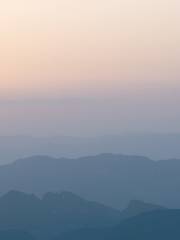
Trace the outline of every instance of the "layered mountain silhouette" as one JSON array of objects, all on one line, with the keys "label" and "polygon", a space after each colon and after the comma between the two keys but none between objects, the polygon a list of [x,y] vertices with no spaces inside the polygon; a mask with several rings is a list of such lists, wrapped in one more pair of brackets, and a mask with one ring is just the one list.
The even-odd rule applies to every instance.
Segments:
[{"label": "layered mountain silhouette", "polygon": [[2,195],[12,189],[20,191],[38,194],[43,194],[47,192],[55,192],[61,190],[67,190],[83,197],[84,198],[93,200],[115,208],[124,209],[132,199],[139,199],[145,202],[155,203],[159,205],[171,208],[180,208],[180,191],[176,191],[179,189],[180,175],[180,160],[153,161],[146,157],[119,155],[105,154],[89,157],[84,157],[76,159],[68,159],[64,158],[58,159],[45,156],[36,156],[19,160],[11,164],[0,166],[0,192]]},{"label": "layered mountain silhouette", "polygon": [[108,228],[84,229],[76,231],[65,233],[55,239],[57,240],[115,240],[121,240],[119,239],[128,240],[169,240],[171,239],[176,240],[180,240],[180,210],[157,210],[151,212],[145,213],[129,219],[121,222],[118,226],[112,228]]},{"label": "layered mountain silhouette", "polygon": [[[65,232],[70,232],[82,229],[109,229],[118,224],[126,219],[130,218],[133,213],[133,216],[138,215],[144,212],[151,211],[155,209],[161,209],[161,207],[145,203],[139,201],[138,204],[133,204],[133,211],[132,210],[132,201],[127,209],[121,212],[112,208],[103,205],[98,203],[86,200],[70,192],[52,193],[47,193],[41,198],[37,197],[34,195],[16,191],[11,191],[0,198],[0,234],[6,234],[4,240],[9,239],[14,235],[19,240],[23,239],[28,240],[33,238],[32,236],[39,240],[49,239],[49,240],[57,237]],[[5,230],[9,229],[9,231]]]},{"label": "layered mountain silhouette", "polygon": [[55,193],[48,193],[41,199],[33,195],[15,191],[11,191],[6,194],[0,198],[0,230],[12,229],[21,230],[28,232],[37,237],[41,239],[48,239],[53,236],[59,234],[64,231],[89,227],[93,228],[94,227],[111,226],[120,222],[121,217],[121,213],[117,210],[111,208],[98,203],[92,202],[84,199],[69,192]]}]

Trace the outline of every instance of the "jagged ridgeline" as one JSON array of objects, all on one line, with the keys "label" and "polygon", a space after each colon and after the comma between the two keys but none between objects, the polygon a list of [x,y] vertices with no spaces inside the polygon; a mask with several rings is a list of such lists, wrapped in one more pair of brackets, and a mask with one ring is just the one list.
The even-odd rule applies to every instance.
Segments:
[{"label": "jagged ridgeline", "polygon": [[[111,227],[132,216],[138,215],[144,212],[163,209],[162,207],[138,201],[132,202],[129,204],[128,208],[121,212],[120,211],[95,202],[86,200],[70,192],[52,193],[47,193],[41,198],[39,198],[34,195],[16,191],[11,191],[0,198],[0,230],[13,229],[23,230],[41,239],[48,239],[64,232],[85,228],[96,228]],[[20,234],[19,232],[15,232],[16,234]],[[27,235],[21,235],[25,237]]]}]

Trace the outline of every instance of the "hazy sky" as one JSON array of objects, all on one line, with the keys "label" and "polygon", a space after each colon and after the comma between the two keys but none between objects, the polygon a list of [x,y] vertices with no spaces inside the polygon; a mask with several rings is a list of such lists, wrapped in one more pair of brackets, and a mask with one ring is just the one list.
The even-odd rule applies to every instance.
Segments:
[{"label": "hazy sky", "polygon": [[0,134],[30,134],[34,135],[49,134],[61,134],[70,135],[118,133],[122,131],[152,131],[175,132],[180,131],[180,112],[179,108],[180,96],[180,4],[179,0],[46,0],[8,0],[0,2]]}]

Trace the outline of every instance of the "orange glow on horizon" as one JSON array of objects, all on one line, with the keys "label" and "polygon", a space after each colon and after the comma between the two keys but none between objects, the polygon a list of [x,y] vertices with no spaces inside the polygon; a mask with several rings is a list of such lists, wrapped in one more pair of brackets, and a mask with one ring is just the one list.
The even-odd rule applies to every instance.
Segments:
[{"label": "orange glow on horizon", "polygon": [[[103,88],[106,90],[126,87],[129,88],[152,81],[176,81],[179,74],[180,51],[179,4],[177,0],[154,0],[150,1],[138,0],[115,0],[82,1],[64,0],[60,1],[56,0],[34,0],[30,1],[20,0],[8,0],[5,2],[0,3],[0,51],[1,55],[0,66],[0,92],[1,96],[42,95],[58,95],[75,94],[85,90],[90,90],[97,92]],[[154,80],[150,76],[155,76]]]}]

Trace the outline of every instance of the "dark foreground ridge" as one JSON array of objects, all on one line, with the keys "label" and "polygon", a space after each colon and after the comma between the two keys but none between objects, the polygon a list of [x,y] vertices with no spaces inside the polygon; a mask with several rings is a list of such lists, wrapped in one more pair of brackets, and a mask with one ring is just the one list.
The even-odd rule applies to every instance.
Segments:
[{"label": "dark foreground ridge", "polygon": [[124,221],[117,226],[112,228],[96,229],[84,229],[77,231],[66,233],[60,236],[55,240],[122,240],[164,240],[169,240],[171,239],[176,240],[180,240],[180,210],[158,210],[160,211],[155,211],[143,214],[129,219]]},{"label": "dark foreground ridge", "polygon": [[[31,239],[34,235],[38,240],[51,239],[56,238],[64,232],[70,232],[75,230],[99,228],[100,229],[108,229],[131,217],[132,213],[131,203],[127,209],[122,212],[95,202],[86,200],[70,192],[52,193],[47,193],[41,198],[36,197],[35,195],[15,191],[11,191],[0,198],[0,228],[1,234],[5,234],[10,237],[14,234],[14,236],[19,236],[17,240],[24,239]],[[145,203],[139,201],[136,205],[133,206],[133,215],[138,215],[145,212],[161,209],[160,206],[153,205]],[[12,231],[4,232],[8,229],[15,229],[15,232]]]},{"label": "dark foreground ridge", "polygon": [[10,230],[6,230],[4,231],[0,231],[0,239],[3,240],[36,240],[33,236],[27,233],[22,231]]}]

